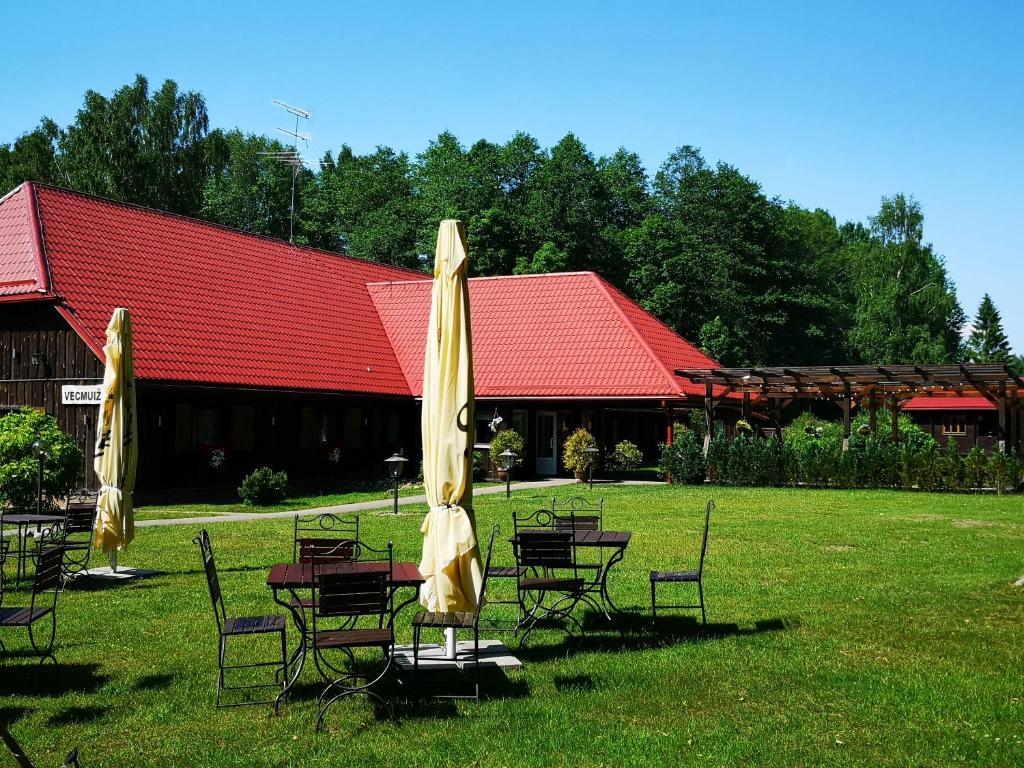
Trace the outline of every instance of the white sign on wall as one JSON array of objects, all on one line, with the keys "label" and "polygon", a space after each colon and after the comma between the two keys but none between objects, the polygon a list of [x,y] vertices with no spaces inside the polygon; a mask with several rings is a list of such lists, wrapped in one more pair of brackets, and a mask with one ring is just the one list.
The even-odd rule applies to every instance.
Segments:
[{"label": "white sign on wall", "polygon": [[101,400],[102,392],[102,384],[94,385],[65,385],[61,386],[62,402],[65,405],[99,405]]}]

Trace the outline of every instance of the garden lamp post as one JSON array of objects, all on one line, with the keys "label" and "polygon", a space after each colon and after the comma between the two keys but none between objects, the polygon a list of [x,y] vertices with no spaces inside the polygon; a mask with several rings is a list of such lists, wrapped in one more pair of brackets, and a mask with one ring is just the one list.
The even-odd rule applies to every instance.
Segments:
[{"label": "garden lamp post", "polygon": [[593,477],[594,467],[601,450],[595,446],[591,446],[583,450],[588,455],[589,483],[590,491],[593,487]]},{"label": "garden lamp post", "polygon": [[399,481],[401,476],[408,461],[400,452],[396,452],[385,461],[392,484],[393,488],[394,508],[394,514],[398,516]]},{"label": "garden lamp post", "polygon": [[32,446],[37,455],[38,461],[37,494],[36,513],[42,515],[43,479],[46,457],[47,459],[46,444],[41,440],[36,440]]},{"label": "garden lamp post", "polygon": [[510,486],[512,470],[518,457],[516,453],[507,449],[500,453],[497,458],[500,460],[501,467],[506,470],[506,499],[510,498]]}]

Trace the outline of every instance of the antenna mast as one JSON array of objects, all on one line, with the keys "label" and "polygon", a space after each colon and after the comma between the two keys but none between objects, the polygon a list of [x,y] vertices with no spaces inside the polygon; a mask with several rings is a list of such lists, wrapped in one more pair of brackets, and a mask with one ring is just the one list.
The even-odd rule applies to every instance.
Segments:
[{"label": "antenna mast", "polygon": [[294,229],[295,199],[297,176],[304,162],[298,151],[297,145],[299,140],[303,141],[308,147],[310,133],[299,133],[299,121],[304,120],[308,121],[311,115],[309,111],[275,99],[271,102],[295,117],[295,126],[294,131],[279,127],[275,129],[292,137],[292,150],[267,152],[259,153],[292,168],[292,181],[289,230],[289,242],[293,243]]}]

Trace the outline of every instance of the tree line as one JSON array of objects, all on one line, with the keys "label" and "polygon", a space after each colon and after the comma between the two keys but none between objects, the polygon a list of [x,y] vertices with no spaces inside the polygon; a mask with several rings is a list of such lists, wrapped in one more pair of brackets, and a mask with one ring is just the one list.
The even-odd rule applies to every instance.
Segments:
[{"label": "tree line", "polygon": [[[986,295],[967,343],[960,336],[967,321],[941,256],[924,239],[924,213],[912,195],[883,196],[878,212],[866,222],[839,222],[827,212],[767,196],[758,183],[730,164],[708,162],[696,147],[681,145],[651,175],[637,154],[625,148],[598,158],[571,132],[550,148],[521,131],[502,144],[482,139],[467,145],[446,131],[415,156],[385,146],[361,155],[346,146],[323,155],[317,167],[297,170],[294,242],[374,261],[425,270],[440,218],[461,218],[468,227],[474,275],[594,270],[725,365],[768,364],[1007,362],[1024,368],[1006,340],[996,307]],[[139,77],[108,96],[89,90],[73,122],[63,128],[48,118],[0,150],[0,182],[5,190],[30,179],[211,221],[261,235],[288,239],[293,170],[265,154],[288,149],[274,138],[210,127],[204,97],[169,80],[152,92],[145,77]]]}]

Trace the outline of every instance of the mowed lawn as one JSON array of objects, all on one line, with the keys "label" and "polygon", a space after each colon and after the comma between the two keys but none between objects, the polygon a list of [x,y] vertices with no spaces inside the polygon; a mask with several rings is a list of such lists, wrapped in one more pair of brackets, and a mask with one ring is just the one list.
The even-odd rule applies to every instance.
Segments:
[{"label": "mowed lawn", "polygon": [[[308,667],[305,684],[275,717],[268,706],[216,711],[213,706],[216,643],[213,619],[192,525],[141,529],[123,563],[164,571],[164,575],[111,589],[70,588],[61,596],[56,671],[37,672],[29,658],[8,659],[0,668],[1,709],[12,733],[38,766],[55,766],[71,746],[80,746],[83,766],[319,766],[328,765],[477,766],[1024,765],[1024,588],[1012,586],[1024,572],[1024,498],[907,493],[630,486],[594,488],[606,501],[606,529],[634,532],[626,558],[612,574],[612,595],[631,615],[625,640],[588,616],[591,639],[569,657],[562,633],[540,630],[520,654],[526,667],[493,685],[488,701],[399,708],[399,721],[382,720],[363,696],[333,707],[324,734],[314,735],[316,679]],[[264,582],[268,565],[291,557],[290,521],[209,524],[230,613],[268,612],[273,606]],[[703,504],[709,496],[717,501],[705,575],[710,624],[704,629],[690,617],[669,621],[657,633],[649,631],[649,570],[692,566],[698,553]],[[363,514],[363,537],[372,542],[395,541],[397,558],[418,561],[420,517]],[[479,529],[499,521],[509,532],[511,512],[549,504],[550,497],[521,493],[509,501],[498,495],[477,499]],[[21,647],[25,635],[3,634],[7,648]],[[409,611],[399,621],[400,640],[409,637]],[[6,595],[4,606],[26,599],[23,592]],[[497,555],[505,563],[512,556],[506,543]]]}]

